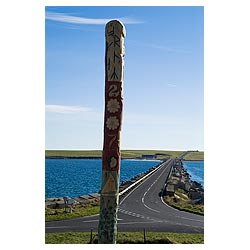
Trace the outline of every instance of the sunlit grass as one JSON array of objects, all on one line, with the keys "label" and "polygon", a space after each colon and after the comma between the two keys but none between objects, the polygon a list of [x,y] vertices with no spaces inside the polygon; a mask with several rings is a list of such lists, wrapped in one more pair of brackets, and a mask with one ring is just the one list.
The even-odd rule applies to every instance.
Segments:
[{"label": "sunlit grass", "polygon": [[74,211],[71,214],[68,207],[66,210],[66,213],[64,208],[58,209],[54,209],[46,208],[45,211],[45,219],[46,221],[59,220],[75,218],[80,217],[88,216],[98,214],[100,210],[100,202],[98,201],[94,201],[89,204],[84,205],[82,204],[76,206]]},{"label": "sunlit grass", "polygon": [[[101,157],[102,155],[102,150],[76,150],[78,151],[72,150],[46,150],[45,152],[45,156],[48,157]],[[155,150],[121,150],[122,159],[123,158],[135,158],[139,157],[144,154],[163,154],[168,155],[173,158],[180,156],[184,151],[173,151]],[[159,156],[159,158],[166,157],[166,156],[162,155],[164,156]]]},{"label": "sunlit grass", "polygon": [[179,198],[177,199],[173,196],[164,196],[163,198],[165,202],[169,205],[182,211],[185,211],[195,213],[200,215],[204,215],[204,205],[194,205],[189,203],[190,201],[190,200],[185,193],[184,190],[179,189],[175,191],[175,194],[178,195]]},{"label": "sunlit grass", "polygon": [[[146,242],[144,242],[144,232],[118,232],[117,244],[141,244],[145,243],[150,244],[204,244],[204,234],[187,234],[160,232],[146,232]],[[70,232],[66,233],[45,233],[45,243],[48,244],[89,244],[91,235],[90,232]],[[97,232],[93,232],[93,243],[97,243]]]}]

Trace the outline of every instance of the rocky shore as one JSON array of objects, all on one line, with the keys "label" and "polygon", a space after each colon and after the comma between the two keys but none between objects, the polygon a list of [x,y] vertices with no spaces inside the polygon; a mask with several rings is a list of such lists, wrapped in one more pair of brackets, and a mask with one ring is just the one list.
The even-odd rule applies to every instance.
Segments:
[{"label": "rocky shore", "polygon": [[190,176],[188,172],[184,169],[182,161],[179,159],[175,159],[175,163],[174,164],[171,172],[168,179],[167,180],[164,190],[164,195],[172,197],[174,197],[177,203],[180,198],[177,194],[177,190],[181,190],[182,194],[186,195],[189,199],[189,203],[191,204],[204,205],[204,187],[199,183],[190,179]]}]

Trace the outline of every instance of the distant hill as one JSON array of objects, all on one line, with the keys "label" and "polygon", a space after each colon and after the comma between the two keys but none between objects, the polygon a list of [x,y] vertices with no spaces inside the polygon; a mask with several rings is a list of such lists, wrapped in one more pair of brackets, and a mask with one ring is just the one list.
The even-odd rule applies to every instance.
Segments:
[{"label": "distant hill", "polygon": [[[121,150],[122,158],[126,159],[141,158],[144,154],[144,156],[149,155],[154,155],[158,159],[162,159],[168,157],[177,157],[183,153],[183,151],[174,151],[154,150]],[[85,158],[92,157],[102,157],[102,150],[45,150],[45,157],[49,158],[58,157],[65,157],[65,158],[69,157],[73,157],[77,158],[81,157]]]},{"label": "distant hill", "polygon": [[199,160],[204,161],[204,152],[202,151],[198,151],[200,152],[191,152],[187,154],[184,158],[184,160]]},{"label": "distant hill", "polygon": [[[186,151],[175,151],[155,150],[121,150],[122,159],[149,158],[160,159],[173,158],[178,157]],[[48,158],[98,158],[102,157],[102,150],[45,150],[45,157]],[[184,159],[189,160],[203,160],[204,158],[204,152],[191,152],[186,155]]]}]

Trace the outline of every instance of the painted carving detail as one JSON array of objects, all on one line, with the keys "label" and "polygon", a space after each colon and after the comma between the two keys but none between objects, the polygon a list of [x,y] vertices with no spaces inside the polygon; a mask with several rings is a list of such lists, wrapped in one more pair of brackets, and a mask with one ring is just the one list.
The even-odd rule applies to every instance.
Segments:
[{"label": "painted carving detail", "polygon": [[118,22],[111,22],[106,25],[106,50],[107,62],[106,60],[107,66],[107,77],[108,81],[123,81],[123,75],[124,59],[123,61],[124,53],[124,44],[125,30],[123,26],[120,22],[116,21]]},{"label": "painted carving detail", "polygon": [[111,116],[107,118],[106,125],[109,130],[113,130],[117,129],[119,125],[119,121],[118,121],[117,117],[113,116]]},{"label": "painted carving detail", "polygon": [[115,99],[111,99],[108,101],[107,108],[110,113],[115,113],[120,109],[120,105],[118,101]]},{"label": "painted carving detail", "polygon": [[118,21],[115,20],[110,22],[106,26],[106,45],[105,68],[106,77],[105,84],[105,106],[104,129],[104,140],[102,162],[102,182],[100,204],[100,215],[98,231],[98,235],[99,243],[116,243],[117,231],[117,216],[119,196],[120,163],[121,156],[120,151],[120,135],[122,120],[123,96],[123,79],[124,57],[124,47],[125,27]]}]

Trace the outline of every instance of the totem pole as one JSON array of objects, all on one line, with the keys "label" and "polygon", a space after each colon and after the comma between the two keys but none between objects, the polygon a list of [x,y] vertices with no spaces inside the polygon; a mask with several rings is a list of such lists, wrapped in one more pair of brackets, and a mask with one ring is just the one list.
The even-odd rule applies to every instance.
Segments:
[{"label": "totem pole", "polygon": [[120,161],[121,160],[120,145],[120,136],[122,121],[123,95],[124,44],[125,29],[122,23],[116,20],[112,20],[106,24],[105,36],[106,38],[105,65],[105,106],[104,129],[104,137],[102,161],[102,181],[100,203],[100,213],[98,233],[98,243],[116,243],[117,231],[117,217],[119,198]]}]

